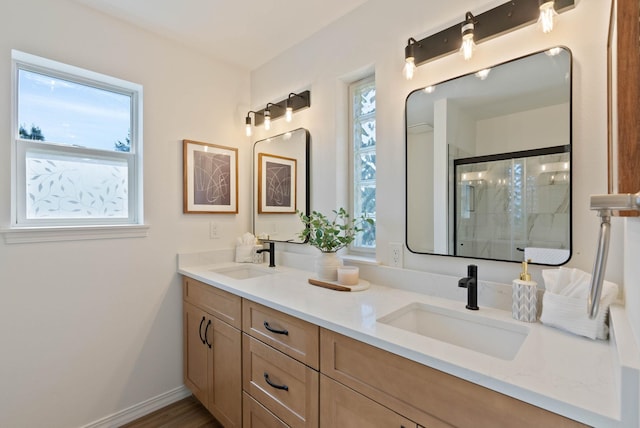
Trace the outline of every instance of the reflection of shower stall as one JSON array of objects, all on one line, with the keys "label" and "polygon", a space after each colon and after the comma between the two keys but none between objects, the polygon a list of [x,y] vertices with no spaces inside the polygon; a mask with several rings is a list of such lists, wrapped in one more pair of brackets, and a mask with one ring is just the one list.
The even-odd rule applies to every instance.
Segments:
[{"label": "reflection of shower stall", "polygon": [[455,225],[453,240],[456,255],[470,257],[519,261],[524,259],[524,249],[551,252],[557,250],[560,257],[556,262],[542,262],[549,264],[561,264],[567,260],[570,246],[570,146],[560,146],[547,148],[454,160],[455,178],[456,182],[454,199]]}]

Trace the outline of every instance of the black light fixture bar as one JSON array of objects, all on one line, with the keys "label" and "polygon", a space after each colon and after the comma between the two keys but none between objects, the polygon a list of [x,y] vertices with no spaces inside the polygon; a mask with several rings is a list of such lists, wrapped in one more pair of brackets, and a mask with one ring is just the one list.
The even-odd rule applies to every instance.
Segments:
[{"label": "black light fixture bar", "polygon": [[[292,109],[295,112],[304,108],[310,107],[310,91],[308,90],[300,93],[296,93],[295,96],[290,96],[276,103],[268,103],[272,121],[284,116],[285,114],[287,103]],[[264,113],[267,108],[255,112],[254,126],[258,126],[264,123]]]},{"label": "black light fixture bar", "polygon": [[[537,21],[540,15],[539,0],[512,0],[480,14],[474,16],[474,40],[476,44],[528,25]],[[417,66],[444,56],[459,50],[462,42],[461,29],[462,22],[415,42],[412,47],[415,65]],[[560,13],[575,7],[575,0],[555,0],[555,12]]]}]

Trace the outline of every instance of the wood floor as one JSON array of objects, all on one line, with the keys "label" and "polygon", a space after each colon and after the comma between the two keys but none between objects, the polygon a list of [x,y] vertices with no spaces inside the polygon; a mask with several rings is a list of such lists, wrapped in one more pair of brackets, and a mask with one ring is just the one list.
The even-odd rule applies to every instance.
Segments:
[{"label": "wood floor", "polygon": [[222,428],[222,425],[192,396],[191,396],[165,407],[134,421],[122,426],[122,428]]}]

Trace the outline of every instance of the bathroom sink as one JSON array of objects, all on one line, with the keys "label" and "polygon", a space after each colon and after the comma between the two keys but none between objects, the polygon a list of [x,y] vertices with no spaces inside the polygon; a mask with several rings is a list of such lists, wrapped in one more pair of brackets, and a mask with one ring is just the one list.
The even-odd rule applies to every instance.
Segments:
[{"label": "bathroom sink", "polygon": [[254,278],[275,273],[274,269],[266,268],[262,268],[257,266],[249,265],[244,266],[233,266],[221,268],[211,269],[210,271],[235,279],[240,280]]},{"label": "bathroom sink", "polygon": [[476,313],[465,313],[422,303],[412,303],[377,320],[378,322],[441,341],[505,360],[511,360],[515,357],[529,332],[528,327],[484,317]]}]

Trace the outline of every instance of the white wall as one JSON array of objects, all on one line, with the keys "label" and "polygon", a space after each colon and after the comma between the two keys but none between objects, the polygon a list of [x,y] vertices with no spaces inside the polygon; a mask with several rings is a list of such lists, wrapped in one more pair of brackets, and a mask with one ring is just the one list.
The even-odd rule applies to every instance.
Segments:
[{"label": "white wall", "polygon": [[571,113],[570,104],[564,103],[481,120],[476,121],[476,151],[473,155],[480,155],[533,149],[547,147],[566,145],[570,142],[569,129],[566,125],[566,119]]},{"label": "white wall", "polygon": [[[459,54],[450,55],[419,67],[413,81],[406,82],[401,75],[404,59],[404,47],[409,37],[421,38],[462,21],[465,12],[481,13],[503,1],[461,0],[443,2],[371,0],[356,10],[252,73],[251,101],[256,107],[280,98],[292,90],[304,87],[311,90],[312,106],[302,115],[294,115],[294,124],[274,121],[272,133],[300,126],[309,128],[312,140],[312,209],[329,210],[346,203],[347,182],[345,178],[347,141],[345,82],[375,69],[377,88],[377,126],[378,222],[377,233],[378,259],[387,265],[389,257],[388,243],[404,241],[405,207],[404,190],[404,102],[410,91],[556,45],[566,45],[573,52],[573,254],[569,266],[591,271],[597,238],[598,217],[588,209],[590,194],[606,192],[607,125],[606,114],[606,50],[610,1],[579,1],[574,9],[560,15],[557,28],[545,36],[533,25],[479,44],[472,60],[464,61]],[[453,275],[463,275],[470,260],[414,254],[404,251],[405,267]],[[509,283],[519,271],[519,264],[477,260],[481,279]],[[610,280],[622,283],[622,225],[614,221],[608,276]],[[540,268],[532,267],[533,278],[542,283]]]},{"label": "white wall", "polygon": [[[176,269],[176,252],[230,247],[236,237],[249,228],[250,146],[241,129],[249,98],[249,71],[212,61],[179,45],[110,18],[68,0],[3,1],[0,7],[0,128],[0,228],[10,225],[10,49],[17,49],[144,85],[144,173],[146,221],[151,227],[147,238],[8,245],[0,237],[0,427],[78,427],[182,386],[182,349],[181,291]],[[182,138],[240,147],[240,215],[182,215]],[[220,223],[221,240],[209,240],[208,223],[212,220]]]}]

